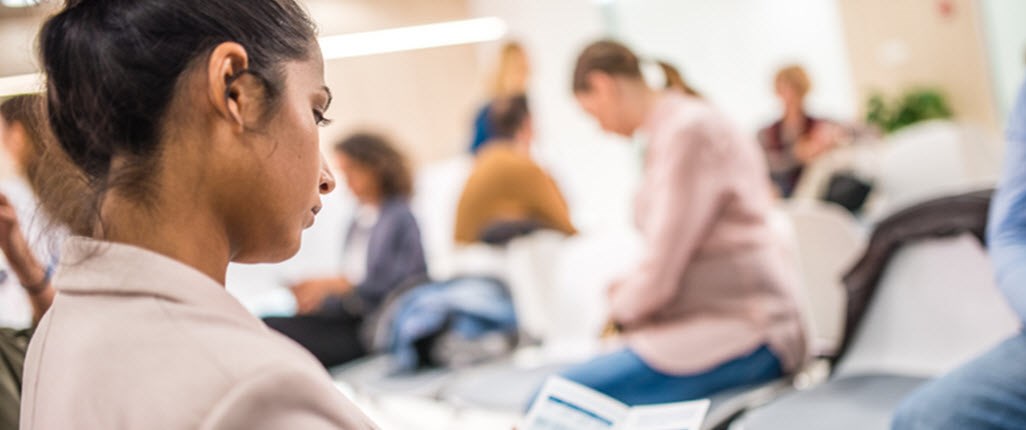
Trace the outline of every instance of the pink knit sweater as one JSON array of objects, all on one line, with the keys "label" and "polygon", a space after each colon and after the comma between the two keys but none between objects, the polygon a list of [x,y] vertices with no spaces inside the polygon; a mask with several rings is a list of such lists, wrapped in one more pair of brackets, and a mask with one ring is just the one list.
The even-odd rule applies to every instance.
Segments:
[{"label": "pink knit sweater", "polygon": [[625,280],[609,290],[612,317],[624,326],[627,342],[650,366],[669,374],[685,374],[701,372],[767,345],[781,361],[786,372],[795,371],[805,358],[806,345],[795,294],[798,276],[783,247],[766,221],[771,208],[771,192],[766,166],[758,145],[737,131],[722,114],[700,99],[668,94],[663,95],[641,130],[647,139],[644,176],[636,201],[636,220],[646,244],[646,255]]}]

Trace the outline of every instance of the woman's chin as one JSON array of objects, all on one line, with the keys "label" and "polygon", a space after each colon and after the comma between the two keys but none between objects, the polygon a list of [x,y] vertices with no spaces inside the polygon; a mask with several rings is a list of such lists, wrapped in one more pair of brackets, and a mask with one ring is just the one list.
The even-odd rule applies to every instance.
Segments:
[{"label": "woman's chin", "polygon": [[286,239],[282,239],[275,241],[262,249],[239,253],[232,261],[233,263],[250,264],[257,264],[278,263],[290,259],[298,253],[301,243],[301,235],[297,233]]}]

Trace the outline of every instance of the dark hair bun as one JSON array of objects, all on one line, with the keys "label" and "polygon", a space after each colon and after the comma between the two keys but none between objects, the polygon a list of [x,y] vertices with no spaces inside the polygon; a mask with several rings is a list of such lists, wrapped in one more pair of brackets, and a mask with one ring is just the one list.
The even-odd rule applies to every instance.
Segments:
[{"label": "dark hair bun", "polygon": [[113,157],[120,155],[146,160],[156,153],[168,108],[174,98],[179,79],[193,61],[225,41],[237,42],[246,48],[250,58],[250,71],[264,79],[271,102],[283,84],[281,62],[306,58],[316,29],[303,9],[293,0],[105,0],[99,1],[67,0],[64,9],[45,23],[39,38],[42,63],[47,76],[49,118],[56,137],[71,159],[93,179],[106,178]]}]

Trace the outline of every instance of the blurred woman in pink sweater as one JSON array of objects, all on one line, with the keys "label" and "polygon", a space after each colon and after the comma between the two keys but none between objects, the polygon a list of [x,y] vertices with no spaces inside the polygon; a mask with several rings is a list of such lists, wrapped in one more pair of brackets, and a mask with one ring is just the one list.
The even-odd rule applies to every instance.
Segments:
[{"label": "blurred woman in pink sweater", "polygon": [[621,43],[602,40],[587,47],[577,60],[572,86],[579,105],[607,131],[624,136],[638,136],[646,142],[644,175],[635,204],[635,218],[647,248],[639,265],[608,289],[611,317],[624,334],[625,348],[566,371],[563,376],[633,405],[701,399],[726,389],[769,381],[799,369],[805,357],[806,345],[799,310],[793,292],[799,277],[767,221],[771,208],[771,189],[760,147],[740,132],[708,102],[685,94],[655,91],[645,84],[637,56]]}]

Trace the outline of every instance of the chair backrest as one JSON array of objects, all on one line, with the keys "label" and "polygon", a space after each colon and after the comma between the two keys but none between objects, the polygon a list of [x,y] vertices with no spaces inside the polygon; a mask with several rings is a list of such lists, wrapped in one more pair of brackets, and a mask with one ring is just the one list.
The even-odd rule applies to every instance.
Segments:
[{"label": "chair backrest", "polygon": [[1019,321],[1007,305],[994,283],[992,269],[985,251],[974,236],[966,234],[957,237],[926,239],[904,246],[892,257],[836,371],[838,375],[872,372],[890,372],[918,376],[934,376],[947,372],[1019,330]]},{"label": "chair backrest", "polygon": [[805,201],[789,203],[782,208],[790,220],[797,245],[798,262],[802,275],[806,305],[807,326],[813,354],[830,355],[836,350],[842,337],[845,314],[845,290],[841,279],[845,271],[849,269],[864,247],[864,233],[853,216],[840,206],[824,202]]},{"label": "chair backrest", "polygon": [[474,160],[468,154],[425,166],[418,170],[416,177],[416,191],[411,206],[420,226],[423,243],[430,273],[435,279],[446,279],[454,275],[454,227],[458,203],[465,183],[471,172]]},{"label": "chair backrest", "polygon": [[514,240],[507,246],[506,277],[513,296],[522,330],[544,343],[549,358],[570,360],[590,354],[608,318],[606,290],[613,281],[631,269],[641,251],[640,240],[632,230],[619,233],[607,232],[595,235],[583,234],[567,237],[555,232],[543,230]]},{"label": "chair backrest", "polygon": [[566,242],[560,259],[556,265],[552,280],[556,299],[563,305],[554,322],[560,325],[553,335],[563,339],[596,340],[609,320],[607,292],[610,285],[620,277],[627,276],[637,263],[643,251],[642,239],[635,230],[621,230],[575,236]]},{"label": "chair backrest", "polygon": [[877,203],[875,214],[879,217],[899,208],[942,195],[973,189],[992,187],[997,182],[997,174],[1001,169],[1000,143],[974,128],[946,121],[931,121],[909,127],[889,137],[879,170],[879,175],[874,185],[874,196]]},{"label": "chair backrest", "polygon": [[513,298],[522,332],[543,341],[551,337],[551,333],[559,327],[555,317],[560,313],[566,311],[555,297],[556,293],[553,280],[554,270],[560,260],[566,237],[558,232],[543,230],[515,239],[507,245],[505,266],[506,276]]}]

